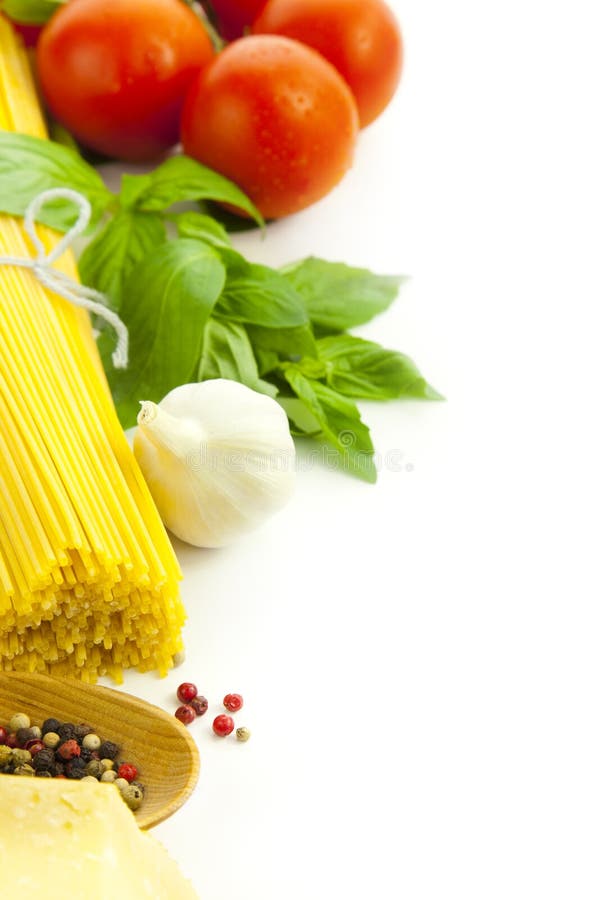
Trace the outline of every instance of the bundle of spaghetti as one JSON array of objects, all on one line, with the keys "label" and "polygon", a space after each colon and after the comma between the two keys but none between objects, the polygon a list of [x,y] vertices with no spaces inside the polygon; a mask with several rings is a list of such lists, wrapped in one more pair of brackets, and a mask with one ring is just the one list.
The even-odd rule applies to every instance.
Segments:
[{"label": "bundle of spaghetti", "polygon": [[[0,265],[0,667],[6,670],[38,671],[79,677],[89,682],[106,673],[120,683],[124,668],[132,666],[165,674],[182,648],[181,631],[185,615],[179,595],[180,570],[166,532],[115,413],[94,341],[88,314],[42,287],[31,270]],[[7,21],[0,16],[0,129],[44,137],[46,133],[25,51]],[[20,219],[0,214],[0,256],[31,257],[34,252]],[[78,278],[74,258],[67,252],[55,265],[72,278]],[[38,225],[38,233],[48,251],[61,235]]]}]

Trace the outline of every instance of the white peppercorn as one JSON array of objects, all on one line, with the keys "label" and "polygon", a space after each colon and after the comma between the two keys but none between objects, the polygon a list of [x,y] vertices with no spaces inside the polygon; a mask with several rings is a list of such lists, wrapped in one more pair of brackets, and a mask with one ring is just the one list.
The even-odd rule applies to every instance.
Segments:
[{"label": "white peppercorn", "polygon": [[55,732],[46,732],[43,736],[42,740],[45,746],[50,749],[54,749],[58,747],[61,742],[60,736]]},{"label": "white peppercorn", "polygon": [[82,743],[82,747],[89,750],[93,751],[98,750],[102,742],[100,738],[97,734],[93,733],[89,733],[83,737]]}]

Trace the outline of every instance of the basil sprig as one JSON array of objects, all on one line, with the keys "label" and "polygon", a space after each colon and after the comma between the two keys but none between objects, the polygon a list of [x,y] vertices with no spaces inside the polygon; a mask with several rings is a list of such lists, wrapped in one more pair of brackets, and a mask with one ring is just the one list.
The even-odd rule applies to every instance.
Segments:
[{"label": "basil sprig", "polygon": [[[0,132],[0,211],[22,216],[30,201],[44,189],[68,186],[87,196],[92,206],[91,240],[78,260],[82,282],[103,292],[128,327],[130,336],[129,367],[119,371],[112,366],[113,337],[99,324],[98,343],[120,421],[125,428],[135,425],[140,400],[160,401],[165,394],[184,382],[227,377],[278,399],[288,415],[293,433],[318,441],[334,454],[340,469],[369,482],[377,480],[373,443],[355,400],[441,399],[408,356],[348,333],[390,307],[402,284],[403,278],[377,275],[365,269],[311,257],[278,270],[248,261],[232,247],[227,230],[202,206],[207,199],[239,208],[263,228],[261,214],[235,184],[185,156],[172,157],[147,175],[123,175],[119,194],[108,191],[96,170],[82,159],[75,148],[30,137]],[[68,203],[60,202],[42,211],[44,223],[63,231],[72,225],[76,213]],[[176,205],[183,201],[199,204],[182,212]]]}]

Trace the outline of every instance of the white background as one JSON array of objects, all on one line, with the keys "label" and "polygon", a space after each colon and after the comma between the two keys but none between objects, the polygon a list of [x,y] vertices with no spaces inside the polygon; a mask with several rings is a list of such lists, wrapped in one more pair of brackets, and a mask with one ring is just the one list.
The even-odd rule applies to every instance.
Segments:
[{"label": "white background", "polygon": [[[395,307],[361,332],[412,356],[433,385],[448,397],[446,404],[362,404],[379,452],[401,451],[401,472],[383,468],[375,488],[318,467],[300,472],[295,500],[271,524],[225,552],[178,549],[185,573],[187,661],[164,681],[130,674],[124,688],[172,710],[177,683],[192,679],[216,706],[193,726],[203,763],[197,791],[179,812],[155,831],[206,900],[447,900],[597,899],[600,894],[598,519],[598,334],[600,206],[598,115],[600,14],[591,2],[391,0],[404,29],[407,61],[401,89],[389,110],[361,136],[354,168],[335,192],[312,209],[269,227],[266,239],[246,234],[236,244],[255,260],[277,265],[311,253],[412,277]],[[211,736],[210,722],[224,693],[241,691],[247,704],[236,719],[254,732],[248,745]]]}]

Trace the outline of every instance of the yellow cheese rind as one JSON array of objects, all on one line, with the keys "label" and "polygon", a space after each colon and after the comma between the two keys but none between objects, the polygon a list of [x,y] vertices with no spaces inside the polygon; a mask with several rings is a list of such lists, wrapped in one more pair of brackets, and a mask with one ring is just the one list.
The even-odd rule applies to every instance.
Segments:
[{"label": "yellow cheese rind", "polygon": [[150,835],[139,830],[134,817],[112,784],[0,775],[0,869],[3,881],[21,897],[42,897],[46,900],[62,900],[66,897],[84,897],[89,900],[197,900],[197,894],[159,842]]}]

